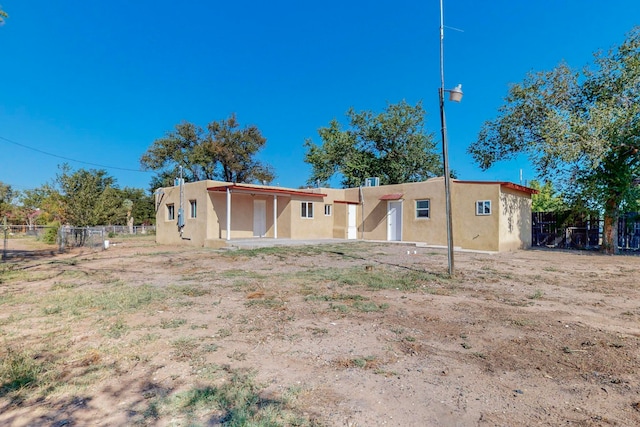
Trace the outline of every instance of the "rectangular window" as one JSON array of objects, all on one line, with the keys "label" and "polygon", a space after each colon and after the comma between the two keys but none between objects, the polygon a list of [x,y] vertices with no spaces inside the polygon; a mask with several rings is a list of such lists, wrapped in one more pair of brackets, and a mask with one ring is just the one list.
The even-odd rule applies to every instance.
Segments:
[{"label": "rectangular window", "polygon": [[302,202],[301,205],[301,217],[304,218],[313,218],[313,202]]},{"label": "rectangular window", "polygon": [[192,218],[196,218],[197,216],[197,201],[195,200],[190,200],[190,217]]},{"label": "rectangular window", "polygon": [[167,220],[174,220],[175,218],[175,208],[173,204],[168,204],[167,207]]},{"label": "rectangular window", "polygon": [[330,204],[325,204],[324,207],[324,212],[325,216],[331,216],[332,205]]},{"label": "rectangular window", "polygon": [[430,216],[430,201],[429,199],[425,199],[423,200],[416,200],[416,218],[429,218]]},{"label": "rectangular window", "polygon": [[477,201],[476,204],[476,215],[491,215],[491,201],[489,200],[483,200],[481,201]]}]

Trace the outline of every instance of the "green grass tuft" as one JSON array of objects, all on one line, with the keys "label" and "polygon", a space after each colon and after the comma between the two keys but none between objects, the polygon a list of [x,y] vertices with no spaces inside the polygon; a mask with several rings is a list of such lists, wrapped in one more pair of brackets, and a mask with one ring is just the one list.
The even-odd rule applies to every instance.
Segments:
[{"label": "green grass tuft", "polygon": [[176,285],[173,285],[168,288],[170,292],[180,295],[190,297],[198,297],[210,294],[212,292],[208,289],[204,288],[200,286],[192,285],[184,285],[180,286]]},{"label": "green grass tuft", "polygon": [[163,329],[172,329],[177,328],[187,323],[187,319],[177,318],[175,319],[165,319],[161,320],[160,327]]},{"label": "green grass tuft", "polygon": [[26,351],[18,351],[8,348],[6,352],[0,359],[0,397],[16,391],[20,391],[25,388],[35,387],[41,378],[46,372],[43,362],[38,361],[33,355]]},{"label": "green grass tuft", "polygon": [[291,405],[300,389],[289,388],[283,397],[279,399],[261,397],[262,386],[256,383],[253,371],[233,370],[228,372],[228,379],[218,386],[207,385],[190,389],[171,396],[152,399],[148,404],[142,415],[147,422],[159,418],[163,415],[170,415],[175,419],[180,421],[179,425],[204,425],[214,414],[220,425],[232,427],[265,427],[288,426],[314,427],[319,426],[314,420],[302,415]]}]

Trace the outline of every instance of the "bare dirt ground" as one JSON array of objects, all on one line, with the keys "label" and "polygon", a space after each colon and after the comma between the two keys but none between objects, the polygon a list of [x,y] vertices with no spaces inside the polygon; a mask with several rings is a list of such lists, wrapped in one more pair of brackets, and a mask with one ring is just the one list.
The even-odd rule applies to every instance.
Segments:
[{"label": "bare dirt ground", "polygon": [[[0,359],[22,352],[56,373],[46,384],[27,384],[23,388],[9,387],[6,379],[0,395],[0,425],[221,425],[230,417],[224,410],[202,406],[187,412],[169,408],[167,399],[189,390],[222,386],[232,372],[253,372],[261,402],[284,400],[299,416],[298,421],[281,421],[283,425],[371,426],[640,426],[640,256],[604,256],[596,253],[535,250],[495,254],[456,252],[456,278],[446,278],[446,251],[405,245],[360,242],[234,252],[197,248],[160,246],[147,239],[115,239],[107,251],[50,254],[0,263]],[[76,308],[63,302],[72,297]]]}]

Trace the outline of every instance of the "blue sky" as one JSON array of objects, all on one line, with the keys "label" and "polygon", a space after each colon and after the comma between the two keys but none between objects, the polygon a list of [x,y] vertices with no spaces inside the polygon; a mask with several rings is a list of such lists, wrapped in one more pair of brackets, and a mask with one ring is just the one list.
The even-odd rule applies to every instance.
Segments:
[{"label": "blue sky", "polygon": [[[80,1],[0,0],[10,17],[0,29],[0,180],[18,190],[32,189],[52,180],[65,160],[75,169],[106,169],[121,187],[147,188],[153,172],[140,172],[139,159],[152,143],[183,120],[202,125],[235,114],[242,125],[256,124],[268,141],[259,158],[275,168],[275,184],[294,188],[305,184],[311,169],[303,162],[305,138],[320,142],[316,131],[336,118],[344,122],[347,109],[382,111],[389,103],[422,101],[427,112],[426,125],[440,146],[438,105],[439,69],[439,1],[379,0],[330,0],[319,2],[280,0],[265,2],[238,0],[232,2],[143,0]],[[563,59],[576,69],[591,62],[593,52],[621,43],[634,25],[640,24],[640,1],[636,0],[444,0],[445,26],[445,52],[445,79],[448,89],[462,82],[465,96],[461,104],[446,103],[451,168],[456,170],[460,179],[514,181],[534,179],[534,173],[525,158],[501,163],[482,173],[465,151],[475,139],[482,123],[495,117],[510,84],[520,82],[528,71],[551,69]]]}]

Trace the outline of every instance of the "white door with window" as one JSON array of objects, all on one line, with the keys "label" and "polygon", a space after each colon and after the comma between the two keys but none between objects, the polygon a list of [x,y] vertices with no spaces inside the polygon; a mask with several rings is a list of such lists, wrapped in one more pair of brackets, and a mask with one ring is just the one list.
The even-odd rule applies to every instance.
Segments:
[{"label": "white door with window", "polygon": [[254,200],[253,207],[253,233],[254,237],[263,237],[266,233],[266,200]]},{"label": "white door with window", "polygon": [[392,241],[402,241],[402,201],[388,201],[387,224],[387,240]]},{"label": "white door with window", "polygon": [[349,204],[348,207],[347,217],[348,222],[347,235],[347,239],[357,239],[357,217],[356,219],[357,211],[357,205]]}]

